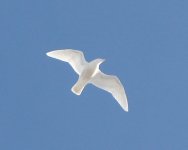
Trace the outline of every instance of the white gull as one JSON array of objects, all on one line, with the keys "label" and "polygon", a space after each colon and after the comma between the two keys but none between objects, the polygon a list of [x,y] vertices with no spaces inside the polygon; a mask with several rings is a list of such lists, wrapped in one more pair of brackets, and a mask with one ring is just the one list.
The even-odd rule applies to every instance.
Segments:
[{"label": "white gull", "polygon": [[100,71],[99,66],[99,65],[105,61],[104,59],[96,59],[90,62],[86,61],[82,52],[77,50],[67,49],[63,49],[65,50],[56,50],[46,53],[48,56],[57,59],[67,62],[71,65],[74,70],[79,76],[78,80],[72,88],[72,92],[79,96],[82,92],[85,86],[90,83],[101,89],[102,89],[112,94],[112,95],[117,101],[123,109],[124,110],[128,112],[128,103],[124,88],[117,76],[111,75],[107,75]]}]

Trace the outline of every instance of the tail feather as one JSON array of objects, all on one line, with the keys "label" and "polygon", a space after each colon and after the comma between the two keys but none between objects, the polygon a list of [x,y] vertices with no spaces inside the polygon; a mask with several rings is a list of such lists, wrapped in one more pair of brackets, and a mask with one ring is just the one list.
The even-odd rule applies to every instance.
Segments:
[{"label": "tail feather", "polygon": [[74,94],[79,95],[81,94],[83,90],[87,83],[87,82],[82,81],[78,80],[76,84],[71,88],[71,90]]}]

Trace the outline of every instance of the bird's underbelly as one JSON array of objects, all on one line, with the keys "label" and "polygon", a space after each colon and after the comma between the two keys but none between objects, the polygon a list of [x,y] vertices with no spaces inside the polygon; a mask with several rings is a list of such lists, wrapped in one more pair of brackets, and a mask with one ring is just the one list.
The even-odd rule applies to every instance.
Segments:
[{"label": "bird's underbelly", "polygon": [[88,69],[87,67],[86,69],[84,69],[80,76],[80,78],[84,79],[82,80],[87,80],[88,81],[94,76],[96,72],[95,69],[91,68]]}]

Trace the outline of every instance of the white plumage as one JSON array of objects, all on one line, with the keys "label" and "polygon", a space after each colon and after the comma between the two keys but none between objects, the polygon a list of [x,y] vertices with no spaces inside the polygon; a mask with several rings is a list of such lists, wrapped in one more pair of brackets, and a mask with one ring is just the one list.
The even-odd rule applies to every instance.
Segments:
[{"label": "white plumage", "polygon": [[114,98],[115,98],[122,108],[126,111],[128,111],[128,103],[124,88],[117,76],[109,75],[107,75],[101,72],[99,68],[99,65],[104,62],[104,59],[96,59],[90,62],[87,62],[84,57],[83,53],[81,51],[69,49],[64,49],[66,50],[55,50],[47,53],[48,56],[54,58],[67,62],[71,65],[75,72],[79,75],[79,79],[78,80],[72,88],[72,92],[78,95],[80,95],[82,92],[85,86],[90,83],[94,85],[99,88],[111,93]]}]

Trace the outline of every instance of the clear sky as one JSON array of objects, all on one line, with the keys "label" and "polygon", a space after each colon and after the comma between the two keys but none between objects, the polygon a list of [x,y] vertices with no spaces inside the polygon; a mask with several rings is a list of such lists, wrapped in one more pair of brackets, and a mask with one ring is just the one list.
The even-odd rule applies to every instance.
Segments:
[{"label": "clear sky", "polygon": [[[0,0],[0,7],[0,121],[0,150],[7,150],[125,150],[188,150],[188,145],[188,1],[184,0],[87,0],[33,0],[29,1],[21,0]],[[81,96],[74,95],[70,90],[77,79],[77,75],[68,64],[46,56],[46,52],[56,49],[63,49],[70,48],[83,51],[87,60],[92,60],[98,57],[107,59],[100,68],[106,73],[117,75],[125,87],[129,103],[129,113],[124,112],[111,95],[91,85],[87,86]]]}]

